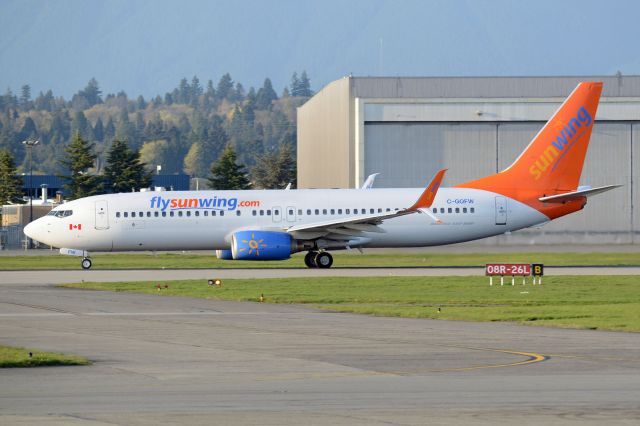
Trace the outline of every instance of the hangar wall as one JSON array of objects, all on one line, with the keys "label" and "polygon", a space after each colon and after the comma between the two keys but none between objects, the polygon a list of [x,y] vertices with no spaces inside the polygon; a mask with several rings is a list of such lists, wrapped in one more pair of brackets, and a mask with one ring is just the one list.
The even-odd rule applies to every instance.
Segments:
[{"label": "hangar wall", "polygon": [[[372,173],[379,173],[375,187],[421,187],[442,167],[450,168],[443,185],[451,186],[504,169],[518,156],[579,81],[590,80],[605,81],[605,87],[580,183],[590,185],[623,184],[622,188],[591,198],[586,210],[535,229],[526,230],[484,242],[488,244],[503,243],[640,243],[640,217],[635,210],[640,202],[640,191],[636,182],[640,169],[640,77],[609,77],[491,78],[410,78],[345,78],[328,86],[298,110],[298,181],[300,187],[357,187]],[[350,105],[322,104],[326,100],[338,100]],[[316,110],[326,110],[325,116],[317,115]],[[311,142],[314,148],[309,156]]]}]

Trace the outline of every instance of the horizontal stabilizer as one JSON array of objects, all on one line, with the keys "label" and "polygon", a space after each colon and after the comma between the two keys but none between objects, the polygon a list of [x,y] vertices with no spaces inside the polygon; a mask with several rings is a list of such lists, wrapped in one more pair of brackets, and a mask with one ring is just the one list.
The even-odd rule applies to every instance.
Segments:
[{"label": "horizontal stabilizer", "polygon": [[617,188],[623,185],[608,185],[600,187],[581,190],[571,192],[567,193],[548,196],[543,197],[539,198],[539,201],[547,203],[560,203],[573,200],[580,197],[587,197],[608,191]]}]

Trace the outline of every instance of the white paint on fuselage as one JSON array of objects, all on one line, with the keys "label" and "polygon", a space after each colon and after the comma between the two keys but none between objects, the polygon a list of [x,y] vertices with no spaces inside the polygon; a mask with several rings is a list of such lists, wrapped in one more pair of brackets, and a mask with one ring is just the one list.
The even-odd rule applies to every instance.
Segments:
[{"label": "white paint on fuselage", "polygon": [[[54,210],[73,210],[73,215],[65,217],[46,216],[32,223],[25,230],[31,237],[48,245],[89,251],[230,249],[230,235],[241,229],[270,230],[285,230],[291,226],[370,214],[406,208],[414,203],[424,189],[411,189],[371,189],[366,191],[343,189],[327,190],[195,191],[126,193],[95,196],[69,202],[59,206]],[[534,209],[513,199],[507,199],[507,224],[496,225],[496,194],[486,191],[462,188],[441,188],[430,210],[437,209],[433,214],[443,222],[438,224],[426,214],[412,214],[387,220],[379,226],[384,232],[368,232],[363,235],[369,242],[363,247],[415,247],[448,244],[479,239],[532,226],[548,221],[546,216]],[[213,199],[218,200],[259,201],[259,206],[228,208],[221,217],[220,210],[205,217],[203,209],[187,208],[182,210],[184,216],[168,216],[171,209],[165,200],[178,199]],[[108,205],[108,229],[96,229],[96,201],[106,200]],[[81,230],[70,229],[70,225],[81,225]],[[162,208],[165,204],[166,217],[162,217]]]}]

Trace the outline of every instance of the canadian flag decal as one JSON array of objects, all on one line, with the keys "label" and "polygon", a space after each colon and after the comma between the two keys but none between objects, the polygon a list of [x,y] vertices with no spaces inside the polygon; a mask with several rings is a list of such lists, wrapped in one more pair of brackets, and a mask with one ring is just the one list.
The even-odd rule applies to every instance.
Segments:
[{"label": "canadian flag decal", "polygon": [[79,224],[75,225],[73,224],[69,224],[69,230],[79,230],[83,229],[80,227],[83,225]]}]

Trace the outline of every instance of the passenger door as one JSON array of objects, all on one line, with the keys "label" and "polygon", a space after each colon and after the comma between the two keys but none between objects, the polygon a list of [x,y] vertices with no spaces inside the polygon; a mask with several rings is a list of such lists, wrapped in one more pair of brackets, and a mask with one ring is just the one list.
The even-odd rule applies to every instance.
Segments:
[{"label": "passenger door", "polygon": [[95,230],[104,230],[109,229],[108,205],[106,200],[100,200],[95,202]]},{"label": "passenger door", "polygon": [[296,210],[294,206],[287,206],[286,212],[286,216],[287,222],[291,223],[295,223],[296,221]]}]

